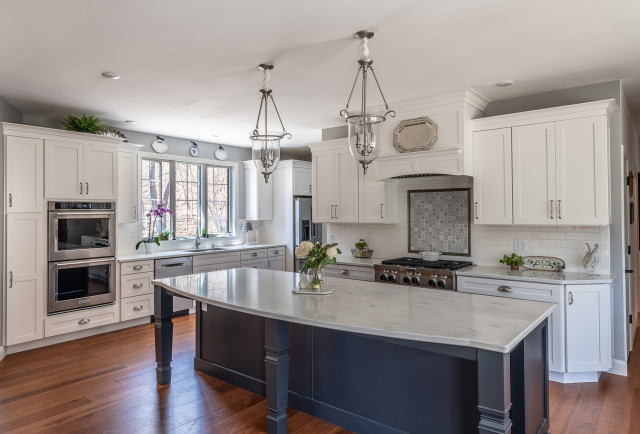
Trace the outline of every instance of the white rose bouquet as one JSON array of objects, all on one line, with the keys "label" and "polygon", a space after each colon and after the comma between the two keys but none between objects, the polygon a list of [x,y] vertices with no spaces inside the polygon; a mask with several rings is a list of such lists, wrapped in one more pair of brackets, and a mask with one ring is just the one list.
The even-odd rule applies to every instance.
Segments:
[{"label": "white rose bouquet", "polygon": [[316,243],[315,245],[309,241],[303,241],[296,247],[295,252],[296,257],[301,259],[306,258],[306,261],[301,268],[300,273],[303,273],[308,270],[313,269],[313,277],[310,283],[313,287],[322,283],[318,277],[318,273],[328,264],[335,264],[337,255],[342,253],[340,249],[337,247],[337,243],[325,244]]}]

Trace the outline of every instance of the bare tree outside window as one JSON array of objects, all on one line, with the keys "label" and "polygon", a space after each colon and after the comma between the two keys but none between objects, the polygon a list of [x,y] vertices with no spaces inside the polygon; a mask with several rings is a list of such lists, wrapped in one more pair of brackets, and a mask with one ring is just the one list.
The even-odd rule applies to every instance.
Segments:
[{"label": "bare tree outside window", "polygon": [[[170,205],[170,163],[167,161],[159,161],[142,159],[142,196],[143,216],[152,209],[155,209],[160,202],[167,207]],[[170,226],[170,216],[166,213],[163,219],[156,219],[156,229],[155,233],[158,234],[163,230],[169,230]],[[142,237],[146,237],[149,232],[149,218],[143,218],[142,223]]]}]

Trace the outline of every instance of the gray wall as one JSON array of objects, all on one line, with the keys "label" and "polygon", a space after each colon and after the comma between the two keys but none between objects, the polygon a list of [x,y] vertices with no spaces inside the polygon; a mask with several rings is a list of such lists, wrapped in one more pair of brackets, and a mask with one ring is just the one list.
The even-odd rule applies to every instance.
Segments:
[{"label": "gray wall", "polygon": [[344,126],[340,126],[336,127],[326,128],[322,130],[322,141],[344,138],[348,137],[348,128],[345,124]]},{"label": "gray wall", "polygon": [[[612,224],[610,228],[611,245],[610,266],[611,273],[615,279],[613,287],[613,318],[614,358],[620,360],[627,360],[626,329],[627,324],[626,301],[626,296],[624,284],[625,274],[625,250],[624,213],[623,192],[625,188],[623,181],[625,176],[621,165],[622,151],[621,145],[629,145],[622,140],[621,109],[617,108],[610,117],[611,169],[611,190]],[[547,92],[516,98],[492,102],[487,105],[484,115],[486,117],[519,112],[588,102],[609,99],[615,99],[619,108],[621,103],[621,85],[619,80]]]},{"label": "gray wall", "polygon": [[[23,114],[5,100],[4,98],[0,97],[0,122],[21,123],[23,122]],[[4,148],[0,154],[0,182],[1,190],[4,191]],[[4,321],[3,314],[3,298],[0,296],[0,342],[3,342],[3,325]],[[0,203],[0,227],[4,227],[4,199]],[[0,276],[3,276],[4,252],[4,248],[0,252]],[[0,245],[4,245],[3,235],[4,231],[0,230]],[[2,144],[4,147],[4,140]]]}]

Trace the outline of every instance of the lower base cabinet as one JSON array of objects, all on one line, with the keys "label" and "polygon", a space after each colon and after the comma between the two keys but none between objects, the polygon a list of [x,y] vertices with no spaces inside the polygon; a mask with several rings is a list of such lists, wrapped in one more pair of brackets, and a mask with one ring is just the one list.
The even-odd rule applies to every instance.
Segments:
[{"label": "lower base cabinet", "polygon": [[121,300],[121,321],[125,321],[143,317],[153,315],[154,311],[154,293],[130,297]]},{"label": "lower base cabinet", "polygon": [[375,272],[373,267],[365,266],[358,266],[339,264],[329,264],[324,269],[326,275],[324,276],[366,281],[375,281]]},{"label": "lower base cabinet", "polygon": [[49,316],[45,318],[45,337],[57,336],[62,334],[80,331],[119,322],[120,318],[119,306],[116,304],[104,306],[68,313]]},{"label": "lower base cabinet", "polygon": [[[457,281],[458,292],[477,294],[555,303],[559,306],[551,315],[549,319],[548,351],[550,371],[560,375],[552,375],[552,379],[565,382],[597,381],[599,371],[608,371],[612,366],[612,347],[611,332],[612,328],[611,303],[612,292],[610,284],[547,284],[531,283],[521,280],[513,280],[458,276]],[[594,374],[589,376],[579,375],[584,373]]]}]

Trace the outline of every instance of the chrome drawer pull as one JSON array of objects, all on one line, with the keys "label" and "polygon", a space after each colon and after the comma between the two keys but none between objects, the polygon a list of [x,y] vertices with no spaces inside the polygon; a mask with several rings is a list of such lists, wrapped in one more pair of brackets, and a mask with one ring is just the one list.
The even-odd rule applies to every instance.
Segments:
[{"label": "chrome drawer pull", "polygon": [[512,288],[508,286],[500,286],[499,288],[498,286],[498,291],[507,293],[511,293],[512,292]]},{"label": "chrome drawer pull", "polygon": [[561,212],[562,201],[560,200],[558,200],[557,210],[558,218],[558,219],[562,219]]},{"label": "chrome drawer pull", "polygon": [[89,192],[89,189],[88,182],[84,183],[86,184],[86,193],[88,196]]},{"label": "chrome drawer pull", "polygon": [[273,253],[277,255],[278,253],[279,255],[279,250],[274,250],[274,252]]},{"label": "chrome drawer pull", "polygon": [[133,270],[141,270],[143,267],[140,265],[135,265],[134,267],[133,265]]},{"label": "chrome drawer pull", "polygon": [[476,201],[474,205],[475,217],[475,219],[479,219],[478,214],[478,202]]},{"label": "chrome drawer pull", "polygon": [[350,274],[349,270],[344,269],[340,271],[340,274],[343,275],[348,275]]},{"label": "chrome drawer pull", "polygon": [[252,258],[253,257],[257,256],[257,253],[253,252],[255,253],[251,253]]},{"label": "chrome drawer pull", "polygon": [[133,288],[140,288],[144,285],[141,283],[135,283],[137,284],[133,284]]},{"label": "chrome drawer pull", "polygon": [[90,319],[88,318],[82,318],[84,319],[80,319],[78,322],[79,325],[84,325],[90,323]]},{"label": "chrome drawer pull", "polygon": [[13,286],[13,273],[11,270],[9,273],[9,288],[12,288]]},{"label": "chrome drawer pull", "polygon": [[80,193],[82,196],[83,192],[83,184],[82,182],[78,183],[80,184]]},{"label": "chrome drawer pull", "polygon": [[554,204],[553,206],[554,201],[552,200],[550,200],[550,219],[554,219],[553,210]]},{"label": "chrome drawer pull", "polygon": [[133,308],[134,311],[139,311],[143,309],[143,306],[142,305],[138,305],[134,307]]},{"label": "chrome drawer pull", "polygon": [[573,294],[572,292],[569,292],[569,305],[572,305],[574,303]]},{"label": "chrome drawer pull", "polygon": [[9,207],[12,207],[13,206],[13,202],[12,195],[10,192],[9,197]]}]

